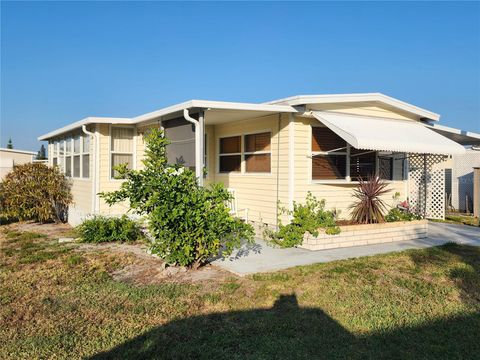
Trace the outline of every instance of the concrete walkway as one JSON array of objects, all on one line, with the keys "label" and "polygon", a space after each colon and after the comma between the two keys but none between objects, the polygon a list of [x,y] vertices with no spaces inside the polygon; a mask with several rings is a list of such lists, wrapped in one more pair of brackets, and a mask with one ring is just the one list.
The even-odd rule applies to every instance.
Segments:
[{"label": "concrete walkway", "polygon": [[254,273],[274,271],[302,265],[366,256],[410,249],[417,249],[441,245],[448,242],[480,246],[480,228],[469,226],[429,222],[428,237],[422,240],[406,241],[373,245],[326,250],[314,251],[296,248],[283,249],[273,248],[260,239],[256,239],[256,244],[245,246],[233,253],[230,257],[216,260],[212,263],[218,266],[241,276]]}]

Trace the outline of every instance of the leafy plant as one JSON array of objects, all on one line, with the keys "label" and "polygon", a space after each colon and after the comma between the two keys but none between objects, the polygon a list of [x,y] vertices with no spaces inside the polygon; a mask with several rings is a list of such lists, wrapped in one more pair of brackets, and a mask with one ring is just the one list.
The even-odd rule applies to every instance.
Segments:
[{"label": "leafy plant", "polygon": [[100,194],[109,205],[129,199],[130,207],[135,213],[146,217],[149,230],[152,236],[151,251],[164,259],[167,263],[185,266],[199,266],[211,258],[220,254],[228,255],[241,244],[242,239],[252,243],[254,234],[252,226],[230,215],[227,203],[231,196],[222,184],[215,184],[205,187],[199,185],[194,172],[180,165],[171,165],[167,163],[166,148],[169,142],[160,129],[151,129],[144,136],[146,147],[143,170],[129,170],[124,167],[116,169],[125,180],[118,191]]},{"label": "leafy plant", "polygon": [[350,207],[352,220],[360,224],[373,223],[379,223],[384,222],[384,214],[386,211],[386,204],[380,197],[390,191],[387,188],[388,184],[384,181],[374,175],[369,175],[366,181],[360,178],[358,188],[354,190],[353,196],[357,199]]},{"label": "leafy plant", "polygon": [[386,216],[385,217],[385,221],[389,222],[402,221],[407,221],[420,220],[421,218],[422,217],[418,215],[407,210],[402,210],[396,207],[391,209],[390,209]]},{"label": "leafy plant", "polygon": [[37,221],[44,222],[53,221],[58,222],[67,220],[67,214],[68,206],[72,201],[72,196],[70,191],[71,185],[65,176],[55,167],[48,167],[47,165],[39,163],[29,163],[27,164],[15,166],[12,172],[8,173],[0,184],[0,206],[3,218],[24,220],[31,219]]},{"label": "leafy plant", "polygon": [[121,242],[134,241],[142,238],[143,236],[140,225],[135,221],[129,218],[125,214],[121,217],[115,217],[97,216],[83,221],[76,229],[80,236],[83,242],[93,243],[97,243],[117,241]]},{"label": "leafy plant", "polygon": [[264,234],[271,242],[285,248],[300,245],[303,241],[304,234],[308,232],[317,237],[320,229],[323,228],[327,234],[331,235],[340,233],[340,228],[336,225],[334,213],[330,211],[325,211],[325,200],[318,200],[308,191],[305,204],[294,202],[293,207],[293,211],[289,211],[284,208],[280,208],[282,214],[294,215],[290,224],[284,225],[279,221],[278,231],[266,230]]}]

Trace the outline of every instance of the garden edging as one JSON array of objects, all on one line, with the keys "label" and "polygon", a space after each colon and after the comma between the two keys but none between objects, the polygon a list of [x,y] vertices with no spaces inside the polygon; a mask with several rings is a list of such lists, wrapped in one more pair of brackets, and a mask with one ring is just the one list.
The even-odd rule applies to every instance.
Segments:
[{"label": "garden edging", "polygon": [[341,233],[334,235],[328,235],[322,232],[316,237],[309,233],[305,233],[303,242],[301,248],[312,250],[320,250],[377,244],[400,241],[413,240],[425,238],[428,236],[428,220],[413,220],[415,221],[395,222],[376,224],[369,224],[340,226]]}]

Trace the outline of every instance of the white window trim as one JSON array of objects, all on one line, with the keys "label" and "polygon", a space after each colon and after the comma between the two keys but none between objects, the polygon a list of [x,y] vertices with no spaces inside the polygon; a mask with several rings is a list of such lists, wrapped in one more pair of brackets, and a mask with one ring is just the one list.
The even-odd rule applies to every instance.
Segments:
[{"label": "white window trim", "polygon": [[[59,167],[62,174],[65,174],[65,139],[62,139],[58,140],[58,157],[57,164]],[[63,143],[63,154],[60,154],[60,149],[62,145]],[[63,167],[62,169],[62,165],[63,163]],[[61,158],[62,160],[62,161],[60,160]]]},{"label": "white window trim", "polygon": [[[272,142],[273,133],[271,129],[264,129],[248,132],[230,134],[219,136],[217,139],[216,157],[217,157],[216,175],[223,176],[221,175],[238,176],[272,176],[272,159],[273,155]],[[265,151],[245,152],[245,137],[248,135],[252,135],[266,133],[270,133],[270,151]],[[270,172],[246,172],[246,166],[245,155],[256,155],[259,154],[270,154]],[[241,155],[241,170],[234,172],[220,172],[220,156],[227,156],[230,155]],[[241,153],[232,153],[220,154],[220,139],[232,137],[240,136],[241,138]]]},{"label": "white window trim", "polygon": [[[53,166],[53,159],[57,158],[57,165],[59,168],[61,163],[60,159],[62,159],[64,167],[60,169],[63,175],[70,179],[78,180],[83,181],[90,181],[91,177],[89,173],[89,177],[83,177],[83,165],[84,155],[91,155],[90,148],[88,151],[84,151],[83,146],[83,138],[89,136],[82,134],[76,134],[57,140],[52,141],[52,148],[55,156],[51,156],[51,166]],[[74,176],[74,160],[75,156],[80,156],[80,176]],[[80,148],[78,153],[74,153],[74,140],[78,135],[80,143]],[[70,176],[67,175],[66,170],[66,161],[67,157],[71,157],[70,172],[71,172]],[[70,155],[67,155],[67,144],[70,140],[71,146],[71,150]],[[60,146],[63,142],[64,152],[62,156],[60,156]]]},{"label": "white window trim", "polygon": [[48,156],[49,160],[50,166],[53,166],[54,161],[52,160],[57,159],[57,164],[58,166],[59,148],[58,150],[59,144],[57,140],[53,140],[52,142],[51,140],[51,148],[52,154]]},{"label": "white window trim", "polygon": [[[72,148],[71,155],[72,159],[72,163],[71,178],[77,180],[77,179],[81,179],[82,167],[82,144],[83,140],[81,135],[79,134],[75,134],[71,136],[72,140],[72,145],[71,143]],[[75,156],[79,156],[80,161],[79,164],[80,168],[79,169],[79,176],[74,176],[74,162]],[[75,138],[78,137],[79,139],[80,145],[79,152],[75,154]]]},{"label": "white window trim", "polygon": [[[309,159],[307,169],[308,173],[306,178],[309,179],[309,184],[331,184],[346,185],[350,184],[355,185],[359,183],[359,181],[351,180],[350,170],[351,154],[350,156],[352,146],[346,142],[346,152],[331,151],[311,151],[312,145],[313,127],[326,127],[321,125],[311,125],[309,128],[309,151],[307,157]],[[313,156],[316,155],[341,155],[346,156],[346,175],[344,179],[323,179],[314,180],[312,174],[312,170]],[[376,176],[380,175],[379,174],[379,163],[378,158],[379,156],[378,151],[375,151],[376,155]],[[401,180],[383,180],[388,183],[393,183]],[[392,166],[392,175],[394,170]],[[373,151],[364,151],[367,152],[374,152]]]},{"label": "white window trim", "polygon": [[[80,137],[80,159],[81,157],[80,164],[80,180],[90,180],[91,176],[91,171],[90,167],[91,163],[91,156],[90,149],[89,147],[88,151],[85,151],[84,146],[84,138],[88,138],[89,139],[88,144],[90,148],[91,146],[91,142],[90,135],[84,134],[83,133]],[[83,173],[83,163],[84,157],[85,155],[89,155],[89,165],[88,163],[89,169],[89,176],[84,178]]]},{"label": "white window trim", "polygon": [[[136,170],[136,154],[137,134],[136,127],[128,125],[115,125],[109,124],[109,133],[108,142],[109,142],[108,151],[109,157],[108,164],[109,180],[115,182],[122,182],[126,179],[115,179],[112,175],[112,154],[128,155],[132,155],[132,170]],[[112,128],[128,128],[133,129],[132,146],[132,152],[126,152],[112,151]]]},{"label": "white window trim", "polygon": [[[269,134],[270,132],[270,150],[268,151],[259,151],[249,152],[243,151],[242,154],[242,161],[245,165],[244,173],[247,175],[253,175],[260,176],[264,175],[267,176],[272,174],[272,131],[270,130],[261,130],[263,131],[258,131],[246,133],[242,134],[243,150],[245,150],[245,140],[246,136],[251,135],[259,134],[268,132]],[[247,172],[246,167],[246,158],[245,160],[246,155],[258,155],[263,154],[270,154],[270,171],[268,172]]]},{"label": "white window trim", "polygon": [[[70,134],[70,136],[67,136],[64,140],[64,165],[65,165],[64,169],[64,173],[66,177],[74,179],[73,178],[73,138]],[[66,160],[69,156],[70,158],[70,175],[67,175],[66,168],[67,165]],[[67,155],[67,144],[70,143],[70,151]]]},{"label": "white window trim", "polygon": [[[217,137],[216,156],[217,160],[216,169],[216,175],[234,175],[232,174],[238,175],[242,174],[243,166],[243,162],[242,155],[243,147],[242,134],[229,134]],[[240,156],[241,166],[240,171],[222,172],[220,170],[220,157],[223,156],[235,156],[233,155],[238,155]],[[232,137],[240,137],[240,152],[236,153],[220,153],[221,145],[221,139],[227,138],[231,138]]]}]

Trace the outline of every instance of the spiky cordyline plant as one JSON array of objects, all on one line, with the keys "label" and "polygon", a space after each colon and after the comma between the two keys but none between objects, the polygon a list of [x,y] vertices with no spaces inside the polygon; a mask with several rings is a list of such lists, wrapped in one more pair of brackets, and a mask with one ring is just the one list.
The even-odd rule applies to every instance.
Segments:
[{"label": "spiky cordyline plant", "polygon": [[369,175],[365,181],[360,177],[358,188],[354,190],[353,196],[357,199],[350,207],[351,211],[352,220],[360,224],[377,223],[384,222],[384,214],[387,210],[386,205],[380,197],[390,191],[387,188],[388,184],[375,175]]}]

